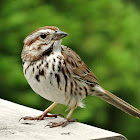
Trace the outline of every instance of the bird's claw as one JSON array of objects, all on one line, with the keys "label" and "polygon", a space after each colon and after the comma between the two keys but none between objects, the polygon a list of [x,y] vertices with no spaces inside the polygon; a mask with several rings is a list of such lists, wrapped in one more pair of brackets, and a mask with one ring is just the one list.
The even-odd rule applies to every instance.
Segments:
[{"label": "bird's claw", "polygon": [[79,120],[77,119],[64,119],[63,121],[59,122],[51,122],[49,123],[44,127],[49,126],[51,128],[60,126],[65,127],[66,126],[68,122],[74,122]]},{"label": "bird's claw", "polygon": [[46,117],[53,117],[57,118],[57,116],[60,116],[64,118],[65,117],[61,114],[46,114],[44,115],[43,113],[42,115],[35,117],[26,116],[19,119],[19,121],[23,119],[24,120],[42,120]]}]

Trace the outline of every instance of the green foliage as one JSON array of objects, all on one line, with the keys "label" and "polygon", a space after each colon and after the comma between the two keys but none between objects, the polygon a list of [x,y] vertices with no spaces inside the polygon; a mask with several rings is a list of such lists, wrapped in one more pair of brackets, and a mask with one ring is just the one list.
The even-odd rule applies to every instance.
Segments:
[{"label": "green foliage", "polygon": [[[140,109],[140,65],[139,61],[140,57],[140,49],[139,45],[140,37],[140,30],[139,26],[140,20],[140,15],[139,6],[137,5],[138,1],[114,0],[88,0],[84,1],[78,0],[61,0],[57,1],[49,0],[16,0],[12,1],[10,0],[0,1],[1,12],[0,13],[0,79],[0,90],[1,88],[0,97],[9,100],[32,107],[43,110],[52,102],[47,101],[34,93],[24,78],[20,56],[22,49],[24,38],[32,31],[42,26],[51,25],[57,26],[62,30],[68,32],[69,36],[64,39],[63,43],[77,52],[87,65],[91,68],[98,78],[100,83],[103,87],[119,96]],[[114,107],[95,97],[88,97],[83,101],[86,105],[86,109],[81,109],[79,108],[74,112],[72,117],[78,118],[82,122],[92,125],[121,133],[131,140],[137,139],[140,135],[139,131],[140,129],[140,124],[138,119],[127,115]],[[64,111],[66,107],[59,104],[52,112],[66,114]]]}]

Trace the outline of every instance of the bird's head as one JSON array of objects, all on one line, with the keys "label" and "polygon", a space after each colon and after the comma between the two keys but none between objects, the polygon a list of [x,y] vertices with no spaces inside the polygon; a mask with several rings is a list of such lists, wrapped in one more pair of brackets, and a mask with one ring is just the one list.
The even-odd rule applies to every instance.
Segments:
[{"label": "bird's head", "polygon": [[68,35],[68,34],[64,32],[59,30],[57,27],[53,26],[44,26],[46,27],[42,27],[34,31],[26,37],[24,41],[24,45],[21,57],[22,57],[23,61],[24,59],[32,61],[31,60],[31,59],[34,60],[38,59],[42,55],[49,50],[53,48],[51,47],[56,47],[52,49],[58,50],[60,49],[62,38],[63,38]]}]

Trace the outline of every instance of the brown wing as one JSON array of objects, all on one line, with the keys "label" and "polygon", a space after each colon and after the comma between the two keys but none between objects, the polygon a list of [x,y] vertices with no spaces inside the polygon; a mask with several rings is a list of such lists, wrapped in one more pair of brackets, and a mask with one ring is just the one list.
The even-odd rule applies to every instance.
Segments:
[{"label": "brown wing", "polygon": [[66,62],[68,62],[68,66],[67,64],[68,70],[69,68],[71,72],[72,70],[72,77],[85,82],[91,84],[98,84],[98,81],[96,77],[93,73],[80,58],[74,51],[69,48],[68,48],[64,46],[62,46],[62,53],[64,57]]}]

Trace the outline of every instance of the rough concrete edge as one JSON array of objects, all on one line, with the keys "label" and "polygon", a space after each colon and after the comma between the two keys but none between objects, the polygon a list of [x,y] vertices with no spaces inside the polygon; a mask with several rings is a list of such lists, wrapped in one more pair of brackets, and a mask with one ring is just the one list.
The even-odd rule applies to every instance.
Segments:
[{"label": "rough concrete edge", "polygon": [[[112,137],[100,138],[100,139],[101,140],[127,140],[127,138],[125,136],[121,135],[119,136]],[[90,140],[99,140],[99,139],[89,139]]]}]

